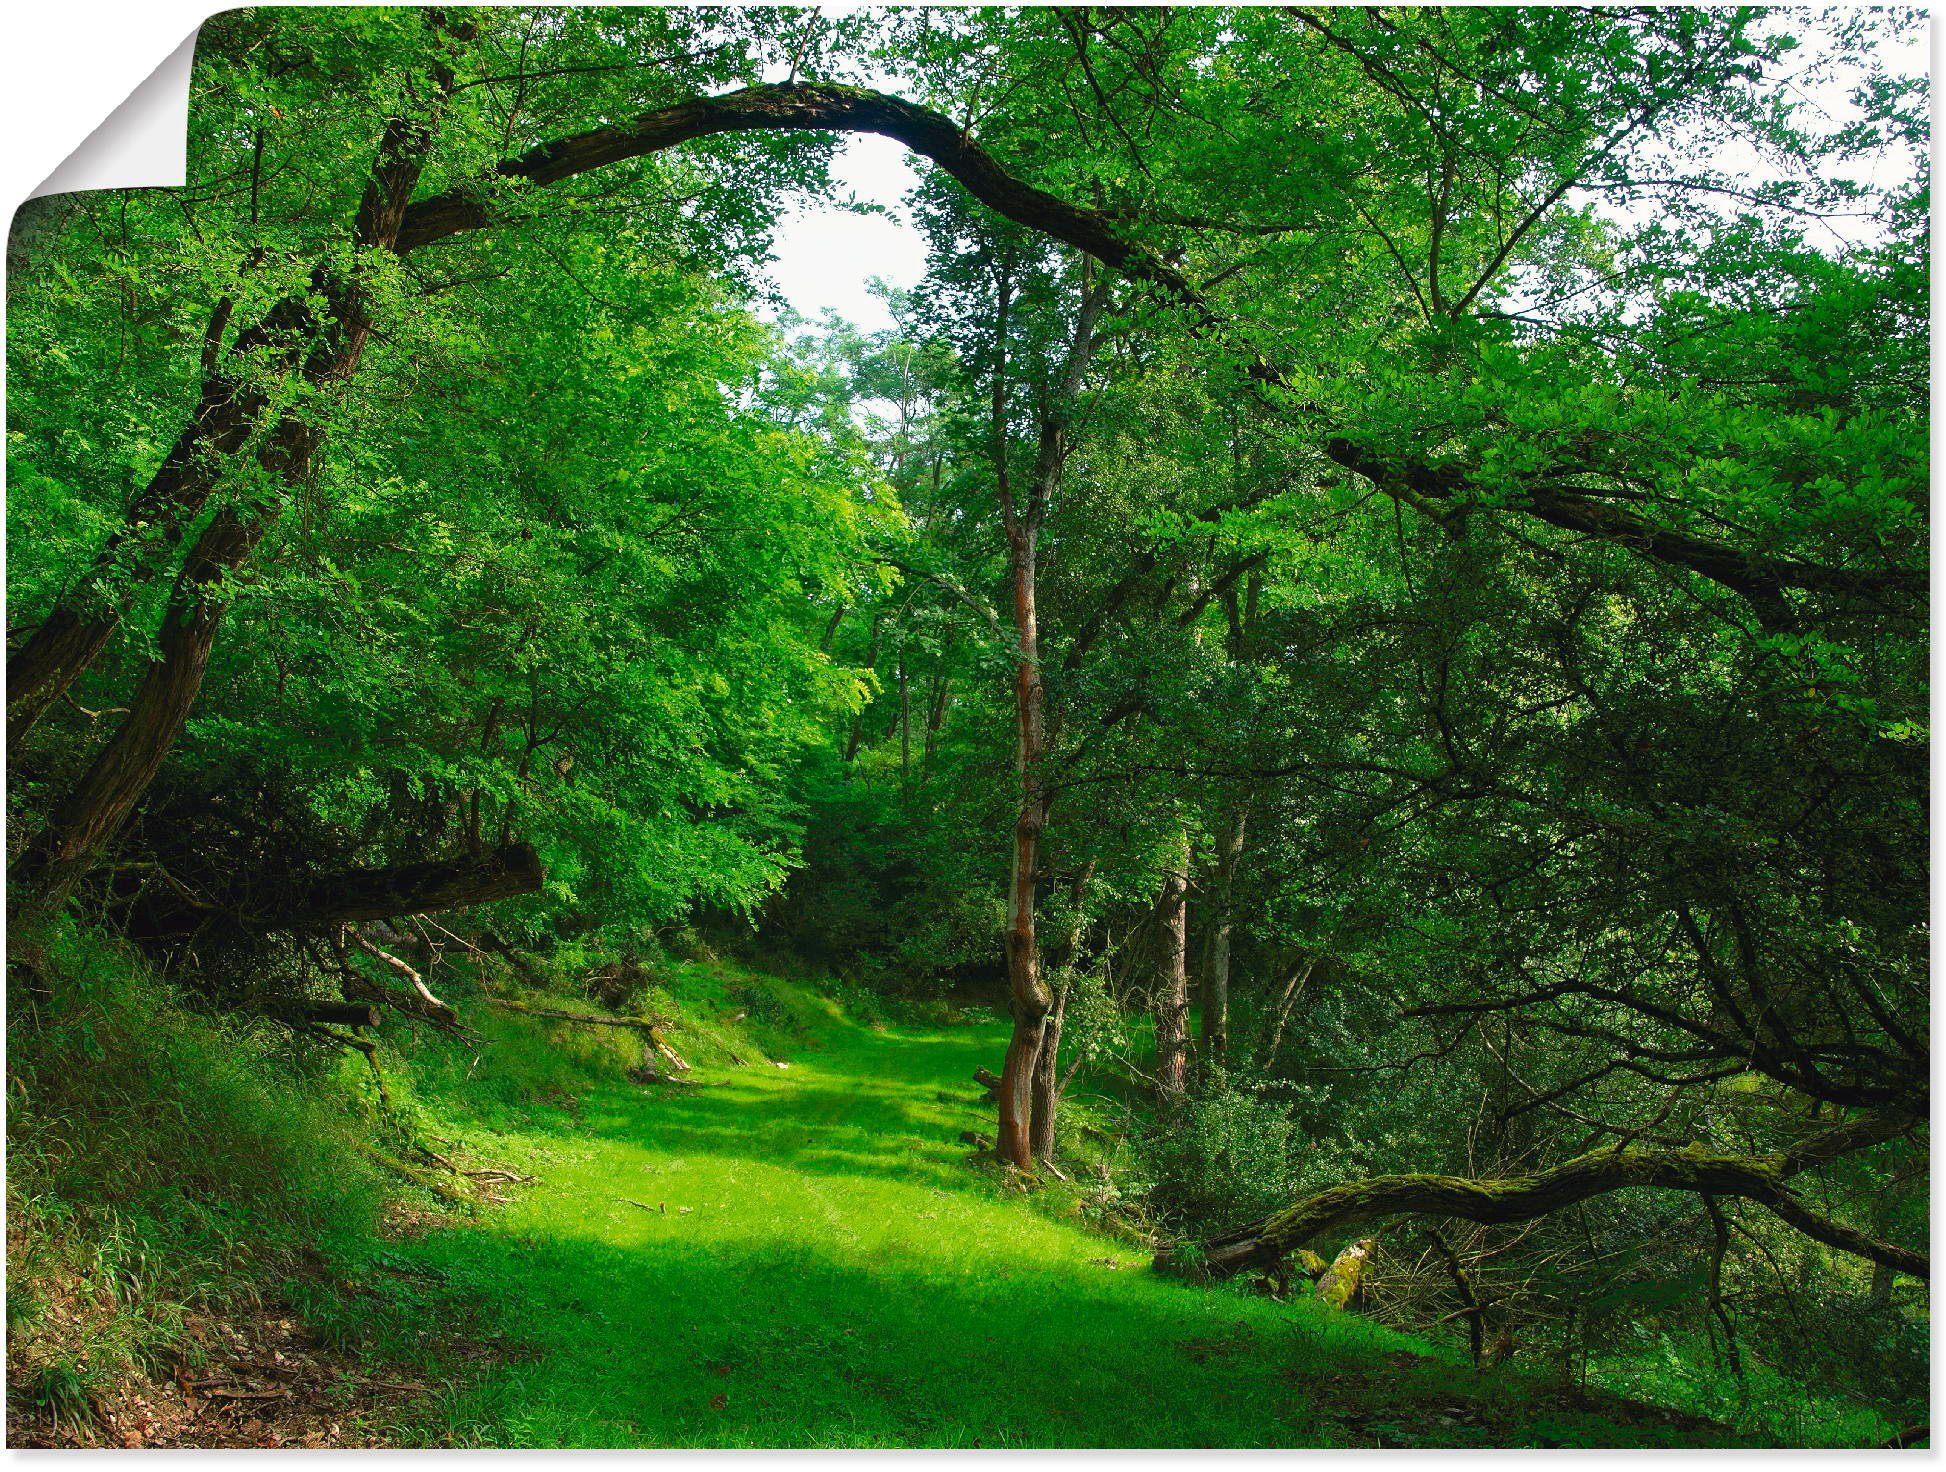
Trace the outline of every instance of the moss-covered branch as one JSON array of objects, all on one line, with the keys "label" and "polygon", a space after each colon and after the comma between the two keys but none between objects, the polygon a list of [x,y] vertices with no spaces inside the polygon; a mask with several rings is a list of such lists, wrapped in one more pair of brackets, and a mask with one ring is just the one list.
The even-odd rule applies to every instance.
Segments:
[{"label": "moss-covered branch", "polygon": [[1386,1176],[1347,1182],[1313,1194],[1251,1226],[1205,1243],[1203,1258],[1210,1271],[1223,1276],[1251,1266],[1271,1266],[1317,1237],[1394,1216],[1415,1215],[1497,1224],[1526,1221],[1617,1190],[1649,1188],[1746,1199],[1766,1207],[1794,1228],[1825,1244],[1923,1279],[1930,1277],[1928,1256],[1873,1237],[1815,1213],[1790,1187],[1787,1178],[1806,1168],[1902,1133],[1912,1122],[1892,1116],[1869,1116],[1815,1136],[1790,1150],[1766,1155],[1733,1155],[1692,1146],[1681,1149],[1625,1147],[1596,1150],[1537,1173],[1494,1180],[1429,1174]]}]

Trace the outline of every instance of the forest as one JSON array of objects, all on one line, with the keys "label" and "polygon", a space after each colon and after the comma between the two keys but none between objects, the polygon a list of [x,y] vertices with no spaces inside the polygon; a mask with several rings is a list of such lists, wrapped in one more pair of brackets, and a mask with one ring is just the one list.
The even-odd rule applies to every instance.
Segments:
[{"label": "forest", "polygon": [[[19,210],[7,245],[7,1441],[78,1446],[862,1447],[1929,1446],[1928,569],[1930,100],[1921,10],[1607,7],[416,7],[231,9],[199,32],[185,186],[46,196]],[[851,258],[890,326],[791,311],[770,272],[805,203],[899,217],[925,250],[916,283]],[[843,160],[865,136],[902,148],[918,181],[893,206],[853,194]]]}]

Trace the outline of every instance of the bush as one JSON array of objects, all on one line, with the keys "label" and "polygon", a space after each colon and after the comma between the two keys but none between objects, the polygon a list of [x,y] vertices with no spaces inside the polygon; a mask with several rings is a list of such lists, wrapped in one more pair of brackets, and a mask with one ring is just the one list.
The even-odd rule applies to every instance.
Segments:
[{"label": "bush", "polygon": [[1303,1148],[1288,1104],[1270,1100],[1229,1084],[1185,1101],[1164,1128],[1151,1137],[1147,1151],[1153,1201],[1159,1214],[1172,1225],[1197,1231],[1237,1225],[1283,1206],[1299,1193]]}]

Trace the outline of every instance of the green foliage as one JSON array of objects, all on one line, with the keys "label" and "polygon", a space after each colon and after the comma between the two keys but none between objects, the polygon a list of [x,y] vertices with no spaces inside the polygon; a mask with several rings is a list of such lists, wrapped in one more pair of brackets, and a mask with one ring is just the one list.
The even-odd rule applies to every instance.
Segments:
[{"label": "green foliage", "polygon": [[1148,1150],[1154,1178],[1153,1195],[1172,1228],[1202,1234],[1269,1214],[1299,1196],[1304,1179],[1304,1140],[1291,1119],[1291,1105],[1224,1083],[1186,1101],[1160,1123]]},{"label": "green foliage", "polygon": [[[8,757],[10,851],[51,823],[155,671],[201,681],[193,708],[156,776],[113,824],[13,1040],[13,1200],[30,1268],[11,1310],[35,1348],[27,1394],[72,1417],[107,1373],[169,1341],[171,1306],[273,1280],[353,1338],[342,1294],[289,1268],[311,1246],[364,1262],[380,1185],[466,1198],[412,1155],[432,1130],[532,1153],[548,1185],[423,1247],[466,1288],[385,1299],[404,1314],[529,1276],[543,1368],[497,1372],[451,1403],[441,1436],[521,1442],[1132,1440],[1159,1395],[1155,1433],[1194,1440],[1427,1438],[1423,1419],[1375,1405],[1356,1427],[1273,1376],[1267,1338],[1298,1323],[1304,1373],[1385,1336],[1166,1284],[1102,1290],[1069,1214],[1192,1234],[1234,1225],[1355,1172],[1514,1173],[1623,1140],[1767,1152],[1872,1109],[1919,1118],[1928,1101],[1928,95],[1891,61],[1914,17],[1667,8],[733,10],[598,6],[564,10],[258,9],[214,17],[198,41],[188,187],[37,200],[9,241],[8,595],[22,639],[51,611],[120,617],[101,654]],[[1747,1437],[1869,1439],[1924,1379],[1925,1303],[1749,1214],[1632,1196],[1459,1244],[1523,1346],[1733,1419]],[[917,288],[879,287],[891,327],[765,322],[767,248],[790,201],[832,195],[835,136],[797,125],[625,147],[629,118],[779,77],[894,89],[990,155],[980,193],[930,172],[905,201],[929,251]],[[1044,817],[1025,891],[1062,1012],[1065,1181],[1026,1213],[943,1143],[974,1063],[997,1064],[1012,828]],[[398,932],[464,1026],[436,1036],[389,1013],[377,1036],[389,1093],[320,1039],[277,1030],[315,1000],[412,999],[302,904],[350,871],[469,859],[521,842],[541,856],[542,890]],[[1846,1224],[1907,1243],[1926,1236],[1925,1148],[1908,1135],[1805,1173],[1805,1199]],[[415,199],[464,199],[477,224],[408,252],[355,244],[378,140],[424,128]],[[608,1007],[654,1017],[708,1085],[643,1096],[640,1034],[594,1023]],[[1179,1009],[1186,968],[1205,1030],[1187,1099],[1156,1086],[1155,1021]],[[1456,1288],[1399,1256],[1385,1314],[1457,1342]],[[667,1237],[614,1182],[662,1173],[725,1214]],[[40,1284],[62,1280],[106,1306],[98,1347],[46,1340]],[[183,577],[189,545],[235,519],[263,540],[206,588]],[[156,663],[167,609],[222,618],[207,669]],[[1526,1437],[1579,1445],[1614,1432],[1598,1412],[1523,1401]],[[964,1383],[986,1321],[1035,1369],[1024,1413],[1015,1372]],[[1040,231],[1050,195],[1119,241],[1088,259]],[[791,1372],[725,1416],[705,1388],[774,1361]],[[609,162],[557,179],[553,141],[598,125]],[[1189,896],[1185,966],[1158,921],[1164,884]],[[622,1320],[682,1347],[645,1376]],[[1639,1319],[1645,1336],[1589,1363],[1588,1336]],[[97,937],[97,921],[146,952],[180,997]],[[803,972],[786,983],[723,960],[766,950]],[[215,407],[251,406],[223,446],[198,435]],[[886,1236],[871,1213],[942,1224]],[[170,504],[186,464],[210,494]]]}]

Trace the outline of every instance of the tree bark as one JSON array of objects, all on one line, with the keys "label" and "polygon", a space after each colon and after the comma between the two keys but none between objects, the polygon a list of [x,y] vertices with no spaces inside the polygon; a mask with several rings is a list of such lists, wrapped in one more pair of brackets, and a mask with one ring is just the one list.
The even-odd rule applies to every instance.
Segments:
[{"label": "tree bark", "polygon": [[1323,1304],[1335,1309],[1345,1309],[1356,1296],[1362,1284],[1363,1274],[1375,1242],[1370,1237],[1357,1240],[1343,1249],[1319,1278],[1315,1286],[1315,1295]]},{"label": "tree bark", "polygon": [[350,1027],[356,1029],[377,1028],[380,1019],[378,1009],[370,1004],[325,1001],[305,1003],[298,1010],[298,1019],[307,1023]]},{"label": "tree bark", "polygon": [[1016,768],[1020,801],[1014,825],[1008,901],[1007,960],[1013,1030],[1000,1078],[998,1146],[1001,1159],[1024,1170],[1033,1168],[1032,1082],[1053,998],[1041,974],[1035,926],[1035,879],[1047,807],[1040,772],[1045,755],[1044,694],[1040,672],[1036,580],[1037,528],[1018,521],[1009,530],[1009,557],[1016,636],[1015,700],[1016,722]]},{"label": "tree bark", "polygon": [[511,844],[476,857],[352,871],[314,882],[294,909],[264,922],[268,929],[298,929],[471,907],[540,890],[545,877],[537,852],[527,844]]},{"label": "tree bark", "polygon": [[949,677],[943,665],[936,674],[933,694],[929,707],[924,734],[921,759],[921,778],[929,777],[948,703],[950,684]]},{"label": "tree bark", "polygon": [[1206,1066],[1223,1067],[1228,1061],[1231,941],[1233,925],[1232,904],[1235,872],[1243,847],[1247,812],[1239,802],[1220,837],[1210,887],[1210,928],[1206,941],[1201,981],[1202,1033]]},{"label": "tree bark", "polygon": [[1275,1008],[1271,1029],[1260,1054],[1259,1065],[1268,1068],[1275,1062],[1288,1022],[1304,992],[1307,983],[1321,956],[1319,951],[1311,951],[1288,976]]},{"label": "tree bark", "polygon": [[1897,1274],[1890,1265],[1882,1262],[1874,1262],[1869,1285],[1869,1302],[1876,1308],[1884,1308],[1890,1304]]},{"label": "tree bark", "polygon": [[1009,465],[1007,415],[1007,334],[1014,281],[1007,263],[996,264],[996,352],[991,421],[997,494],[1007,541],[1016,653],[1014,681],[1019,806],[1014,826],[1008,909],[1007,960],[1014,1027],[1003,1068],[999,1104],[998,1150],[1002,1160],[1030,1171],[1034,1160],[1032,1125],[1033,1081],[1053,997],[1041,974],[1035,925],[1035,888],[1041,839],[1050,807],[1043,770],[1048,748],[1038,609],[1037,567],[1039,534],[1070,449],[1072,416],[1094,348],[1094,326],[1106,299],[1106,286],[1094,279],[1085,258],[1082,264],[1079,303],[1063,375],[1041,408],[1036,458],[1024,505],[1016,500]]},{"label": "tree bark", "polygon": [[1072,983],[1064,979],[1053,989],[1054,1001],[1045,1023],[1042,1041],[1033,1072],[1030,1109],[1032,1153],[1035,1159],[1052,1164],[1055,1158],[1060,1080],[1058,1070],[1059,1050]]},{"label": "tree bark", "polygon": [[1438,1231],[1429,1231],[1429,1240],[1445,1264],[1452,1279],[1467,1326],[1470,1358],[1476,1369],[1482,1366],[1486,1348],[1484,1307],[1480,1302],[1473,1275],[1458,1254]]},{"label": "tree bark", "polygon": [[897,665],[900,709],[899,713],[900,733],[901,783],[909,783],[911,772],[911,712],[910,685],[905,656],[902,650]]},{"label": "tree bark", "polygon": [[1158,1089],[1165,1102],[1182,1096],[1187,1089],[1189,1051],[1189,985],[1187,967],[1187,873],[1190,861],[1185,838],[1164,874],[1156,908],[1159,940],[1157,973],[1154,998]]},{"label": "tree bark", "polygon": [[1071,972],[1084,928],[1082,904],[1096,865],[1091,859],[1076,873],[1069,890],[1070,915],[1055,968],[1059,977],[1053,1008],[1047,1019],[1033,1077],[1031,1138],[1035,1158],[1050,1162],[1054,1161],[1058,1110],[1064,1082],[1059,1072],[1059,1047],[1073,985]]},{"label": "tree bark", "polygon": [[[864,668],[875,672],[883,627],[888,611],[882,606],[875,612],[870,628]],[[862,709],[853,717],[843,757],[844,763],[848,766],[853,763],[862,744],[866,711]]]}]

